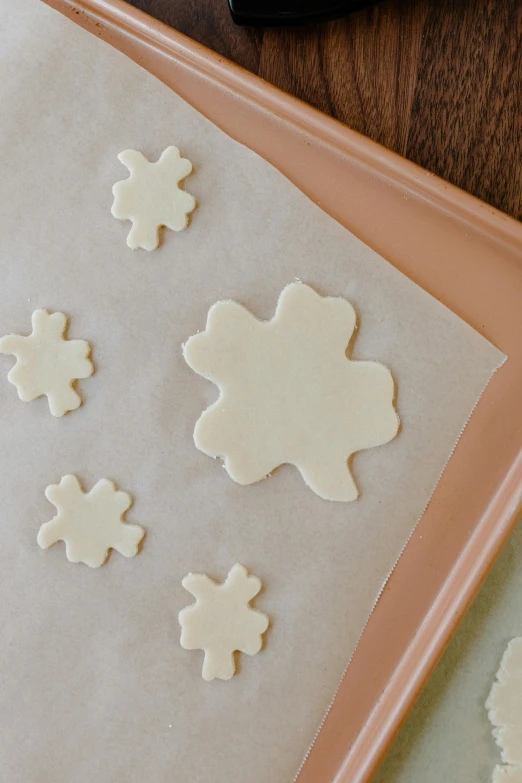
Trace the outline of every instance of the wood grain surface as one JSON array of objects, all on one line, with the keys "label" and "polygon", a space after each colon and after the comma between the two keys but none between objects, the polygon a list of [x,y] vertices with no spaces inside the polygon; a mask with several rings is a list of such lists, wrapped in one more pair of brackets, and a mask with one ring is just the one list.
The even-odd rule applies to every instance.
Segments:
[{"label": "wood grain surface", "polygon": [[331,23],[298,28],[256,30],[237,27],[231,21],[226,0],[131,0],[131,3],[271,82],[518,219],[522,219],[522,0],[385,0],[374,8]]}]

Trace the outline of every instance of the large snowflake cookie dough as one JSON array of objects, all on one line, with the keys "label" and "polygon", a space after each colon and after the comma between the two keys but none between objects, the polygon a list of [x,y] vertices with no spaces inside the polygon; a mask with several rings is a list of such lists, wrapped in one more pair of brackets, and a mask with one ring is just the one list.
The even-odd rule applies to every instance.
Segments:
[{"label": "large snowflake cookie dough", "polygon": [[8,374],[8,380],[16,386],[19,398],[26,403],[44,395],[47,396],[51,415],[58,417],[81,406],[81,398],[72,385],[78,379],[85,379],[93,374],[93,366],[88,357],[91,349],[89,343],[83,340],[69,340],[64,337],[67,321],[66,316],[58,311],[50,315],[45,309],[37,309],[32,316],[32,333],[28,336],[13,334],[0,338],[0,352],[15,355],[17,362]]},{"label": "large snowflake cookie dough", "polygon": [[114,200],[111,211],[113,216],[121,220],[130,220],[133,224],[127,238],[127,244],[131,249],[141,248],[151,251],[157,248],[159,243],[159,228],[165,226],[175,231],[180,231],[186,228],[188,221],[188,215],[196,206],[195,198],[180,187],[179,183],[192,172],[192,165],[189,160],[181,157],[178,149],[171,145],[162,154],[157,162],[149,162],[141,152],[129,149],[119,153],[118,158],[130,170],[130,176],[125,180],[117,182],[113,187]]},{"label": "large snowflake cookie dough", "polygon": [[82,562],[93,568],[101,566],[105,561],[111,548],[116,550],[125,557],[132,557],[137,554],[139,544],[145,533],[141,526],[124,522],[122,518],[133,502],[127,493],[117,490],[112,482],[106,479],[100,479],[88,494],[83,491],[77,477],[73,475],[65,475],[58,485],[50,485],[45,492],[46,497],[58,509],[58,514],[50,521],[42,525],[36,538],[40,547],[46,549],[59,541],[65,541],[67,559],[73,563]]},{"label": "large snowflake cookie dough", "polygon": [[485,705],[488,712],[488,716],[493,728],[494,739],[501,749],[501,758],[505,765],[495,767],[492,783],[522,783],[522,638],[518,637],[510,641],[505,651],[493,685]]},{"label": "large snowflake cookie dough", "polygon": [[239,651],[251,656],[259,652],[262,646],[262,634],[268,629],[269,619],[265,614],[252,608],[249,603],[261,590],[261,582],[257,577],[249,575],[247,571],[242,565],[236,564],[230,571],[225,582],[219,585],[204,574],[189,574],[182,581],[182,586],[196,598],[196,602],[179,612],[179,621],[182,626],[181,645],[185,650],[204,650],[205,654],[202,672],[203,679],[209,681],[215,678],[229,680],[235,672],[234,652]]},{"label": "large snowflake cookie dough", "polygon": [[358,490],[348,465],[348,458],[357,451],[384,444],[393,439],[398,430],[399,420],[393,404],[394,382],[389,370],[377,362],[348,360],[346,350],[356,324],[356,314],[351,304],[343,298],[322,297],[304,283],[292,283],[281,292],[274,317],[268,321],[260,321],[234,300],[217,302],[209,311],[205,331],[190,338],[183,347],[184,358],[192,369],[218,386],[221,392],[218,400],[201,415],[195,426],[194,437],[196,447],[209,456],[223,458],[226,470],[232,479],[242,485],[257,482],[283,463],[295,465],[310,488],[323,499],[350,502],[358,497]]}]

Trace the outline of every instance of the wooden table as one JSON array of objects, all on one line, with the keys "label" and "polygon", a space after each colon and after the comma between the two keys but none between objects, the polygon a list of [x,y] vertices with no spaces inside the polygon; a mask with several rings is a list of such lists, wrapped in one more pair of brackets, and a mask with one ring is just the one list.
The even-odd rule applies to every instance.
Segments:
[{"label": "wooden table", "polygon": [[130,0],[135,5],[282,88],[518,219],[522,219],[522,0],[385,0],[372,10],[360,12],[345,19],[310,27],[259,30],[236,27],[231,21],[226,0]]}]

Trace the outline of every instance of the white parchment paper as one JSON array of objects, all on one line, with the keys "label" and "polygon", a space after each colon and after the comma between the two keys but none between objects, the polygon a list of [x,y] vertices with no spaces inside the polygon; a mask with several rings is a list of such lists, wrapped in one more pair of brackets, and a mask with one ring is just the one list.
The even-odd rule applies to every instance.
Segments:
[{"label": "white parchment paper", "polygon": [[[0,0],[0,270],[0,334],[30,331],[31,312],[38,307],[64,311],[70,318],[70,336],[90,340],[97,373],[80,384],[84,407],[58,420],[51,418],[45,398],[25,405],[5,378],[13,358],[0,356],[0,418],[2,434],[0,584],[2,600],[0,632],[0,778],[11,783],[231,783],[290,783],[322,719],[382,585],[423,510],[469,414],[503,355],[474,331],[327,216],[262,159],[230,139],[137,65],[35,0]],[[359,313],[360,327],[353,344],[353,357],[383,361],[397,380],[401,432],[393,443],[355,456],[352,467],[362,495],[352,504],[328,503],[314,495],[291,466],[253,487],[235,486],[219,463],[195,450],[191,432],[200,413],[217,395],[217,389],[189,370],[181,355],[181,342],[204,326],[209,306],[219,298],[235,298],[262,318],[270,318],[282,287],[298,277],[321,293],[348,297]],[[220,580],[238,560],[262,579],[265,588],[255,604],[273,621],[263,651],[253,658],[244,657],[233,681],[206,683],[201,678],[202,654],[180,649],[177,612],[193,599],[180,586],[188,571],[203,571]],[[67,472],[78,474],[86,489],[105,476],[136,498],[127,518],[148,528],[142,552],[130,561],[116,554],[98,571],[68,563],[62,544],[44,553],[35,543],[39,526],[55,514],[43,491]],[[187,232],[165,234],[163,246],[155,253],[131,252],[124,242],[129,227],[111,218],[111,185],[128,174],[115,156],[129,146],[154,159],[171,143],[195,164],[185,186],[200,202]]]}]

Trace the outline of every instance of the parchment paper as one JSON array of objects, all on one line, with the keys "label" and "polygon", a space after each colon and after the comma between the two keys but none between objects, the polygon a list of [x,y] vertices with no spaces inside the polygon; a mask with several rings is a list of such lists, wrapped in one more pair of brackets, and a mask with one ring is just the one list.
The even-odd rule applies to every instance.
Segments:
[{"label": "parchment paper", "polygon": [[[0,667],[0,778],[11,783],[231,783],[290,783],[324,715],[380,589],[423,510],[473,406],[502,356],[492,345],[318,209],[266,162],[228,138],[158,81],[103,43],[34,0],[0,0],[1,111],[0,290],[0,334],[30,331],[30,313],[38,307],[64,311],[70,318],[70,336],[90,340],[97,373],[80,384],[84,407],[58,420],[51,418],[45,398],[25,405],[5,378],[13,358],[0,357],[0,410],[2,433],[0,587],[2,597]],[[188,368],[181,355],[181,342],[204,326],[208,307],[219,298],[235,298],[262,318],[270,318],[282,287],[298,277],[323,294],[347,296],[361,316],[352,356],[384,362],[396,377],[402,432],[391,444],[357,455],[352,464],[362,497],[352,504],[327,503],[313,494],[291,466],[253,487],[236,486],[219,464],[194,449],[193,424],[218,391]],[[237,560],[261,578],[266,588],[256,603],[273,621],[262,653],[243,660],[233,681],[206,683],[201,678],[202,654],[180,649],[177,612],[193,599],[180,585],[188,571],[204,571],[221,580]],[[105,476],[136,498],[128,517],[149,531],[141,554],[131,561],[116,554],[98,571],[68,563],[62,544],[44,552],[35,543],[39,526],[55,514],[43,491],[67,472],[78,474],[86,489]],[[166,234],[159,252],[131,252],[124,243],[129,226],[111,218],[111,184],[127,175],[116,154],[131,146],[155,160],[167,145],[175,143],[196,167],[185,186],[200,202],[187,232]]]}]

